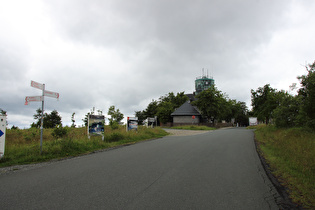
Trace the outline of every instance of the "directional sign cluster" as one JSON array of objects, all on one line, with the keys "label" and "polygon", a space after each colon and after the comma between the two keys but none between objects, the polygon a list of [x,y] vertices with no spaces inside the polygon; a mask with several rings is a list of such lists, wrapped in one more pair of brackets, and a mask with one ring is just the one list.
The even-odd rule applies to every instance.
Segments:
[{"label": "directional sign cluster", "polygon": [[31,81],[31,87],[33,87],[42,90],[42,95],[40,96],[26,96],[25,101],[25,105],[28,105],[30,101],[31,102],[36,101],[41,101],[42,103],[42,110],[41,125],[40,146],[40,150],[42,154],[42,147],[43,131],[43,127],[44,109],[44,96],[46,96],[54,98],[59,99],[59,93],[54,92],[45,90],[45,84],[43,84],[33,81]]},{"label": "directional sign cluster", "polygon": [[31,81],[31,87],[33,87],[39,89],[43,91],[43,95],[41,96],[26,96],[25,101],[25,105],[27,105],[30,103],[28,102],[40,101],[44,101],[44,96],[46,96],[54,98],[59,99],[59,93],[54,92],[46,90],[45,89],[45,85],[34,81]]}]

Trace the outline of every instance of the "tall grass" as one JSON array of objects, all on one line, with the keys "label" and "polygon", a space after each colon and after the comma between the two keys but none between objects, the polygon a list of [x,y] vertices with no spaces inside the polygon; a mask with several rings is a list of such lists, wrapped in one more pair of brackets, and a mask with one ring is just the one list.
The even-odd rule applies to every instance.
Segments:
[{"label": "tall grass", "polygon": [[255,132],[256,138],[263,155],[268,162],[272,170],[272,173],[279,179],[281,183],[289,189],[290,196],[293,201],[307,208],[315,208],[315,136],[315,132],[311,130],[303,128],[278,129],[273,126],[260,126]]},{"label": "tall grass", "polygon": [[105,138],[104,142],[100,136],[93,136],[89,139],[87,136],[87,128],[64,128],[67,130],[66,134],[61,138],[51,135],[54,133],[54,129],[44,129],[42,154],[40,154],[40,130],[35,128],[26,129],[20,130],[8,129],[6,133],[6,142],[5,155],[0,161],[0,167],[22,164],[36,163],[53,159],[58,159],[70,156],[74,156],[112,147],[124,144],[128,144],[143,140],[161,137],[169,134],[160,128],[151,128],[139,127],[138,131],[132,131],[126,132],[125,127],[121,125],[118,129],[112,130],[109,126],[105,126]]}]

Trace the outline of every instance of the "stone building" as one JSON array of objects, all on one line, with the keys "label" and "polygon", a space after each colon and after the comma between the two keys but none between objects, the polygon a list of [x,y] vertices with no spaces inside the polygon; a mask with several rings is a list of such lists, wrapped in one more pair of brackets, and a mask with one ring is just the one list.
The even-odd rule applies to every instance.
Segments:
[{"label": "stone building", "polygon": [[195,124],[199,124],[200,123],[202,119],[201,114],[197,107],[191,105],[189,101],[186,101],[183,105],[176,109],[171,115],[173,118],[173,123],[174,127],[176,125]]}]

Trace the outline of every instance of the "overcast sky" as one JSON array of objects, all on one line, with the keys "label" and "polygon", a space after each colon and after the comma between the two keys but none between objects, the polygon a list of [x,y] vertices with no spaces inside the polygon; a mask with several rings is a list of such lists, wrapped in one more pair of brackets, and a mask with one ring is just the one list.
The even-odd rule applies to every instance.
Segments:
[{"label": "overcast sky", "polygon": [[315,0],[154,0],[34,0],[0,0],[0,108],[6,111],[10,129],[12,125],[28,128],[33,121],[33,115],[41,105],[40,101],[24,105],[25,97],[40,95],[41,91],[30,86],[31,80],[46,84],[46,89],[60,94],[60,100],[45,97],[45,112],[50,112],[55,109],[61,114],[63,125],[71,125],[71,113],[75,112],[76,125],[81,125],[85,114],[94,107],[101,110],[106,114],[110,105],[115,105],[126,116],[133,116],[135,111],[144,110],[151,101],[170,92],[178,92],[193,93],[195,78],[202,75],[202,69],[208,69],[209,76],[213,76],[217,88],[228,95],[230,99],[246,102],[250,109],[251,91],[270,83],[273,88],[288,90],[291,83],[298,83],[296,77],[307,73],[304,65],[315,61]]}]

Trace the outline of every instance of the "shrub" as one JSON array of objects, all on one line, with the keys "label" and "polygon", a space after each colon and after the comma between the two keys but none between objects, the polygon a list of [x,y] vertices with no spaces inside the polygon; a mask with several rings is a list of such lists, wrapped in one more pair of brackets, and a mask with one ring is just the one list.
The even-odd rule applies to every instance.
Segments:
[{"label": "shrub", "polygon": [[110,120],[109,124],[112,130],[115,130],[119,128],[119,125],[117,121],[111,120]]},{"label": "shrub", "polygon": [[68,132],[68,128],[66,127],[62,127],[62,125],[59,125],[55,127],[52,132],[52,136],[56,138],[61,138],[66,136]]}]

